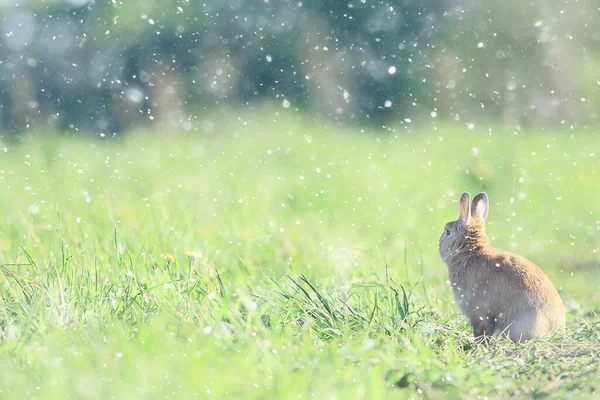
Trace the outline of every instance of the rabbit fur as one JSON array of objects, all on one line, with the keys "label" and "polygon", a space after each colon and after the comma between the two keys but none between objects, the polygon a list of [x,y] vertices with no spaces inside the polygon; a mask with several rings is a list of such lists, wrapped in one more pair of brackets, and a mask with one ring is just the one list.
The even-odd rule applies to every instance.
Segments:
[{"label": "rabbit fur", "polygon": [[470,321],[474,336],[478,339],[504,334],[508,335],[515,342],[526,341],[535,337],[543,337],[551,335],[565,325],[565,313],[563,304],[557,291],[543,271],[530,261],[520,256],[491,247],[485,231],[485,222],[489,209],[488,195],[480,192],[469,207],[470,197],[469,193],[463,193],[460,199],[459,216],[458,220],[447,223],[439,240],[439,254],[448,267],[450,285],[456,302],[464,316]]}]

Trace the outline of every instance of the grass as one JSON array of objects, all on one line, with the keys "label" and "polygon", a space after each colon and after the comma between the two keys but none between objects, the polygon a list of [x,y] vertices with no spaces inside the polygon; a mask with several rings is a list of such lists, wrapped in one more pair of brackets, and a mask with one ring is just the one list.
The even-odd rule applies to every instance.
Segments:
[{"label": "grass", "polygon": [[[599,258],[600,218],[599,137],[590,131],[518,132],[440,125],[405,130],[403,125],[370,132],[339,128],[289,115],[236,116],[204,123],[215,130],[196,134],[136,134],[108,141],[38,134],[0,146],[0,398],[342,398],[541,398],[594,398],[598,389],[600,330]],[[446,221],[456,218],[458,197],[463,190],[487,190],[492,203],[487,230],[496,246],[525,255],[543,268],[558,288],[568,310],[567,332],[520,346],[500,340],[487,348],[476,347],[448,289],[446,268],[437,255],[437,239]]]}]

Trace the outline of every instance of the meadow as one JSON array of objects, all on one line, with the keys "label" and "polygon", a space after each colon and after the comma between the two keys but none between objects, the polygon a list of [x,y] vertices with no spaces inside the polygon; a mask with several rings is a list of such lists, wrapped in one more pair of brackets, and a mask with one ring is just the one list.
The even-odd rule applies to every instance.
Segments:
[{"label": "meadow", "polygon": [[[450,124],[426,124],[408,129],[406,122],[382,129],[342,127],[289,114],[268,113],[255,116],[250,113],[204,121],[199,133],[134,132],[118,138],[85,138],[39,131],[17,141],[3,140],[0,152],[0,398],[152,399],[157,398],[387,398],[594,398],[599,388],[600,313],[600,137],[591,129],[531,131]],[[545,271],[559,291],[567,309],[567,331],[551,338],[518,345],[500,339],[487,347],[476,347],[469,327],[454,304],[447,282],[447,271],[436,250],[445,222],[456,219],[461,191],[487,191],[491,204],[487,230],[494,246],[529,257]]]}]

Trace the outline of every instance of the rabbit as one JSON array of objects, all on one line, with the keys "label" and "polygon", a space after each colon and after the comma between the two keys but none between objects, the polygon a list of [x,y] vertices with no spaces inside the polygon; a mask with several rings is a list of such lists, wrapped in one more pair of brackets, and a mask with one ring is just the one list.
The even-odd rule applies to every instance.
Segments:
[{"label": "rabbit", "polygon": [[470,194],[465,192],[460,198],[459,215],[458,220],[447,223],[439,240],[439,254],[448,268],[449,280],[455,301],[463,314],[470,321],[476,341],[486,341],[490,337],[502,334],[506,335],[515,342],[524,342],[533,338],[549,336],[565,326],[565,310],[559,294],[543,271],[525,258],[491,247],[485,231],[485,223],[489,209],[489,201],[486,193],[478,193],[469,208]]}]

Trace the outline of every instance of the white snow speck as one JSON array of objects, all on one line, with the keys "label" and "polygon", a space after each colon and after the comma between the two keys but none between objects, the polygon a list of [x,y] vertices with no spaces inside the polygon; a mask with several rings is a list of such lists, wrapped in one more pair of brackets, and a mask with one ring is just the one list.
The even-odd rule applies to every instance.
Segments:
[{"label": "white snow speck", "polygon": [[390,100],[386,100],[384,104],[384,105],[386,108],[390,108],[392,106],[392,102]]},{"label": "white snow speck", "polygon": [[395,74],[397,70],[395,66],[390,66],[388,70],[388,73],[391,75]]}]

